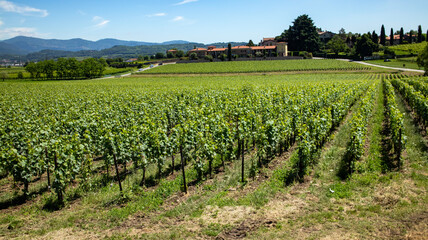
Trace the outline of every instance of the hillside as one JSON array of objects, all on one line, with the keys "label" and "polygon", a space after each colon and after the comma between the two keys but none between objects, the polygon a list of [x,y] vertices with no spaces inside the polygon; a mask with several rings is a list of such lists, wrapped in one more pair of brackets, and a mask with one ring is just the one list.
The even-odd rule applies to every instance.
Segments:
[{"label": "hillside", "polygon": [[181,44],[185,44],[190,42],[180,40],[170,41],[162,43],[143,42],[137,41],[127,41],[109,38],[96,41],[91,41],[83,39],[78,38],[66,40],[50,39],[43,39],[31,37],[18,36],[4,41],[0,42],[1,46],[7,44],[7,49],[0,47],[0,55],[5,54],[16,54],[20,55],[30,53],[38,52],[44,50],[76,51],[87,50],[100,50],[110,48],[117,45],[126,46],[140,46],[142,45],[147,46],[160,45]]},{"label": "hillside", "polygon": [[[193,43],[188,42],[183,44],[182,41],[170,41],[169,44],[160,44],[146,45],[132,46],[118,45],[100,50],[94,50],[90,49],[77,51],[54,49],[48,49],[26,54],[28,55],[20,55],[9,51],[2,54],[0,52],[0,58],[4,58],[12,60],[31,61],[36,61],[48,59],[56,59],[62,57],[81,57],[85,58],[90,57],[101,58],[99,57],[108,58],[117,58],[115,57],[130,58],[148,55],[153,55],[160,52],[163,53],[170,49],[176,48],[185,52],[189,51],[195,47],[204,47],[211,46],[222,47],[227,46],[228,43],[215,43],[211,44]],[[109,44],[118,43],[117,40],[99,40],[103,41],[105,46]],[[233,42],[231,46],[241,45],[246,44],[241,42]]]}]

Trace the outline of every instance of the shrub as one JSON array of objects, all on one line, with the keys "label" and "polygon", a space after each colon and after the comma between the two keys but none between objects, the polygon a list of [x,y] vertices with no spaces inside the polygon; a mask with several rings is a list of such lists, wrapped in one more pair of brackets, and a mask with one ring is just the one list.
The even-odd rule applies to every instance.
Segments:
[{"label": "shrub", "polygon": [[17,78],[19,79],[23,79],[23,73],[22,72],[18,72]]},{"label": "shrub", "polygon": [[204,59],[209,61],[212,62],[213,62],[213,57],[210,55],[206,55],[204,58]]},{"label": "shrub", "polygon": [[198,57],[196,53],[192,53],[189,55],[189,59],[192,60],[198,60]]},{"label": "shrub", "polygon": [[222,54],[217,57],[222,61],[225,61],[227,59],[227,55],[226,54]]},{"label": "shrub", "polygon": [[392,57],[395,57],[396,53],[395,55],[395,51],[387,47],[385,47],[384,50],[384,55],[388,55]]}]

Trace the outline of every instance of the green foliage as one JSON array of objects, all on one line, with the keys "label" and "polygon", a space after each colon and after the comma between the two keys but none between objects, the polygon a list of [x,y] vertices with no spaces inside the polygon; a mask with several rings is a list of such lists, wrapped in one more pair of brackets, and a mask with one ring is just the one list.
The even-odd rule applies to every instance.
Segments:
[{"label": "green foliage", "polygon": [[365,95],[361,100],[360,107],[357,111],[353,113],[352,119],[350,120],[351,128],[351,137],[350,141],[347,146],[344,159],[343,158],[341,169],[339,173],[342,178],[346,178],[355,171],[355,163],[360,160],[364,153],[364,145],[365,145],[368,122],[370,118],[374,107],[376,91],[377,89],[376,84],[372,84],[367,91]]},{"label": "green foliage", "polygon": [[386,37],[385,28],[383,24],[381,28],[380,40],[380,44],[383,46],[387,45],[386,44]]},{"label": "green foliage", "polygon": [[418,29],[417,42],[420,43],[423,41],[423,37],[421,24],[420,26],[419,24]]},{"label": "green foliage", "polygon": [[401,153],[404,149],[405,144],[404,127],[404,116],[398,108],[395,98],[394,88],[388,79],[383,79],[383,87],[385,95],[385,103],[386,115],[389,121],[389,126],[391,133],[392,146],[398,162],[397,165],[399,168],[402,164],[401,159]]},{"label": "green foliage", "polygon": [[428,124],[428,101],[426,97],[420,92],[414,89],[415,88],[404,81],[397,79],[393,79],[391,82],[393,86],[397,89],[407,102],[413,109],[416,113],[418,122],[422,124],[423,126],[427,126]]},{"label": "green foliage", "polygon": [[228,48],[227,55],[228,61],[231,61],[232,59],[232,48],[231,43],[228,44]]},{"label": "green foliage", "polygon": [[206,55],[204,58],[204,59],[209,61],[212,62],[213,61],[213,57],[210,55]]},{"label": "green foliage", "polygon": [[165,58],[165,54],[161,52],[159,52],[155,54],[155,58],[157,59],[161,59]]},{"label": "green foliage", "polygon": [[364,34],[362,37],[358,38],[355,48],[356,49],[356,53],[361,57],[370,56],[372,56],[372,53],[378,50],[378,44],[373,42],[367,34]]},{"label": "green foliage", "polygon": [[189,55],[189,59],[192,60],[197,60],[198,58],[197,54],[196,53],[192,53]]},{"label": "green foliage", "polygon": [[339,35],[335,35],[327,44],[327,48],[331,49],[336,55],[340,52],[342,52],[346,51],[347,47],[346,43],[343,40]]},{"label": "green foliage", "polygon": [[[307,165],[313,163],[311,157],[326,138],[331,127],[345,114],[351,103],[364,88],[367,82],[356,75],[320,77],[306,81],[306,76],[299,76],[291,81],[276,77],[269,81],[260,76],[250,77],[250,81],[244,78],[232,77],[226,80],[204,81],[205,87],[197,87],[201,78],[189,78],[179,83],[172,79],[167,85],[156,79],[132,80],[126,84],[113,80],[106,80],[79,82],[57,82],[14,84],[6,82],[0,90],[1,105],[0,126],[0,169],[12,175],[16,181],[27,185],[24,192],[28,194],[28,186],[34,177],[50,170],[53,181],[52,186],[58,196],[58,201],[62,203],[69,184],[79,182],[83,187],[91,176],[94,156],[103,156],[107,178],[114,156],[122,167],[131,160],[137,166],[155,165],[158,169],[158,178],[162,177],[166,157],[177,151],[181,146],[187,164],[197,167],[201,178],[209,171],[218,154],[226,161],[231,161],[235,142],[255,143],[257,149],[255,155],[268,162],[275,154],[291,146],[293,139],[307,139],[311,146],[303,163]],[[248,83],[260,85],[253,88]],[[131,90],[129,84],[134,86]]]},{"label": "green foliage", "polygon": [[[274,60],[272,61],[250,61],[228,62],[199,63],[185,64],[177,64],[167,65],[160,68],[154,68],[144,72],[141,74],[158,73],[172,74],[177,73],[226,73],[261,72],[295,71],[333,70],[362,70],[366,68],[359,64],[335,60],[288,60],[284,61],[280,60]],[[309,53],[307,56],[310,57]]]},{"label": "green foliage", "polygon": [[312,19],[307,15],[305,14],[298,17],[293,21],[293,25],[289,27],[289,29],[284,31],[278,38],[282,41],[288,42],[289,50],[296,51],[302,51],[315,52],[319,50],[320,46],[320,41],[318,33]]},{"label": "green foliage", "polygon": [[417,59],[418,66],[423,67],[425,71],[425,76],[428,76],[428,44],[427,44],[424,49],[419,55]]},{"label": "green foliage", "polygon": [[26,65],[25,70],[30,73],[32,79],[37,79],[41,78],[48,79],[70,79],[93,78],[102,76],[106,66],[106,61],[103,59],[97,59],[91,58],[85,59],[81,62],[79,62],[73,58],[66,59],[61,58],[56,61],[51,60],[47,60],[35,63],[31,62]]}]

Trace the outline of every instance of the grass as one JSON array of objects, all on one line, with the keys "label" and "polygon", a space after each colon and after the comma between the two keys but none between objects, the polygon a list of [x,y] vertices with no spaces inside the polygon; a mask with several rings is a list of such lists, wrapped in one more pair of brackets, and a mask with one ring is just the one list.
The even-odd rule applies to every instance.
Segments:
[{"label": "grass", "polygon": [[423,67],[419,67],[416,62],[412,62],[410,59],[406,58],[406,60],[396,59],[390,59],[390,62],[384,62],[384,60],[373,60],[365,61],[365,62],[378,65],[390,67],[399,68],[406,68],[419,70],[423,70]]},{"label": "grass", "polygon": [[413,53],[413,54],[417,54],[421,52],[427,45],[427,42],[425,41],[426,42],[407,44],[405,44],[390,46],[389,49],[394,50],[396,53],[396,55],[407,55]]}]

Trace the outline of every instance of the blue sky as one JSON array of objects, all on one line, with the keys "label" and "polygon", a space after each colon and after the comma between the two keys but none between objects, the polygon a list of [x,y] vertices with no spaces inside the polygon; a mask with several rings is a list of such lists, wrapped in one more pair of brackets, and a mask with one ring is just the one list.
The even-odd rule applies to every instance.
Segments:
[{"label": "blue sky", "polygon": [[397,30],[402,26],[406,32],[421,25],[425,33],[428,26],[427,14],[428,0],[360,0],[356,1],[344,0],[188,0],[33,0],[0,0],[0,41],[19,35],[31,36],[49,39],[62,39],[81,38],[91,40],[97,40],[107,38],[153,42],[160,42],[172,40],[183,40],[206,43],[252,40],[257,43],[264,37],[273,37],[278,35],[291,24],[294,19],[300,15],[307,14],[312,18],[316,26],[326,30],[338,32],[341,27],[347,31],[362,33],[374,30],[379,33],[381,25],[384,24],[388,35],[391,27]]}]

